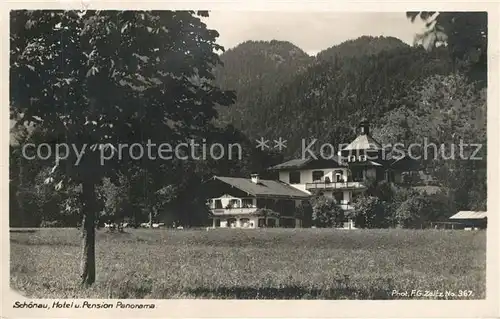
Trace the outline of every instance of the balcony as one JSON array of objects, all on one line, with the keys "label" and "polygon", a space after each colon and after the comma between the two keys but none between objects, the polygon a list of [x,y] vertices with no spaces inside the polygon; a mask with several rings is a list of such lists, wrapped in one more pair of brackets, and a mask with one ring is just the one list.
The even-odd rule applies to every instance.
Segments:
[{"label": "balcony", "polygon": [[357,182],[352,181],[348,182],[329,182],[331,183],[324,182],[320,182],[306,183],[306,190],[333,190],[337,189],[339,190],[358,189],[362,190],[367,188],[365,184],[362,182]]},{"label": "balcony", "polygon": [[251,207],[249,208],[211,208],[211,212],[215,215],[240,215],[249,214],[254,212],[258,209],[255,207]]}]

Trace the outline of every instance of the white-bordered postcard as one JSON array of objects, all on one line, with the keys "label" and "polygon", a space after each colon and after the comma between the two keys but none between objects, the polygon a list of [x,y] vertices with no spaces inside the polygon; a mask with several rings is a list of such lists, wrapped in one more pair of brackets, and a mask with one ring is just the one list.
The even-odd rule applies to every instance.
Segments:
[{"label": "white-bordered postcard", "polygon": [[347,2],[321,1],[120,2],[83,0],[43,2],[8,1],[2,4],[2,97],[5,125],[2,170],[2,318],[164,317],[169,318],[334,318],[380,317],[403,318],[494,318],[499,316],[498,212],[499,150],[499,2]]}]

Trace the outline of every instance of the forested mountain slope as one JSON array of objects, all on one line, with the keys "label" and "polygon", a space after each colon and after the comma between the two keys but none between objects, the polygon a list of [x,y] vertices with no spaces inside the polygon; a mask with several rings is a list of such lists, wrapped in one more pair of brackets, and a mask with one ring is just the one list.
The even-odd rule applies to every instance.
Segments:
[{"label": "forested mountain slope", "polygon": [[[271,139],[281,137],[289,141],[286,155],[291,156],[300,149],[302,139],[318,138],[325,142],[336,144],[346,142],[353,136],[355,127],[360,118],[364,116],[371,118],[374,125],[379,125],[378,120],[387,112],[408,104],[408,91],[430,75],[450,73],[451,68],[447,55],[440,50],[430,54],[421,48],[413,48],[394,38],[374,37],[362,37],[357,40],[348,41],[323,51],[314,59],[308,58],[304,53],[288,43],[276,42],[247,42],[221,56],[225,66],[217,74],[219,83],[225,88],[237,90],[237,101],[235,105],[220,110],[220,122],[232,124],[250,138],[257,139],[263,136]],[[276,53],[289,58],[279,63],[276,62]]]},{"label": "forested mountain slope", "polygon": [[361,36],[360,38],[345,41],[337,45],[333,46],[318,53],[316,57],[320,60],[334,60],[335,58],[358,57],[378,54],[383,51],[388,51],[399,48],[405,48],[409,47],[408,45],[399,39],[392,37],[387,37],[381,36],[377,37],[369,36]]},{"label": "forested mountain slope", "polygon": [[260,113],[265,105],[269,105],[269,100],[280,87],[306,68],[315,60],[299,48],[289,42],[279,41],[246,41],[238,46],[225,52],[221,57],[223,64],[215,70],[216,81],[222,88],[236,91],[237,100],[236,104],[229,107],[220,109],[220,121],[224,123],[230,123],[239,129],[248,125],[246,119],[251,117],[255,112]]}]

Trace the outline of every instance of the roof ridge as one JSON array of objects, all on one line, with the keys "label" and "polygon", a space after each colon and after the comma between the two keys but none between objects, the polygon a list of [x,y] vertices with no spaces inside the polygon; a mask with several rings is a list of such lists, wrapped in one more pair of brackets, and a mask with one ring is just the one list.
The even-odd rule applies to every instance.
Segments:
[{"label": "roof ridge", "polygon": [[224,183],[228,184],[254,196],[275,196],[279,197],[283,196],[293,198],[304,198],[309,196],[309,194],[296,188],[291,186],[284,182],[279,180],[261,180],[261,183],[256,184],[250,179],[242,177],[235,177],[215,176],[215,178]]}]

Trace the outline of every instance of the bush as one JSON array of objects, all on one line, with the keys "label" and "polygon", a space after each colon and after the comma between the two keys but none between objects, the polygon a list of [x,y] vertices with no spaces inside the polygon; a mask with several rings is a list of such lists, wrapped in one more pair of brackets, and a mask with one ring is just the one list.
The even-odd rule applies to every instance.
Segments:
[{"label": "bush", "polygon": [[344,211],[336,203],[334,199],[329,197],[324,196],[320,196],[312,199],[312,221],[314,226],[319,227],[331,227],[340,226],[343,224],[344,216]]},{"label": "bush", "polygon": [[428,225],[430,221],[442,221],[446,220],[454,213],[452,208],[450,206],[448,194],[441,192],[432,195],[422,194],[413,194],[407,197],[405,201],[401,202],[399,206],[395,208],[394,217],[396,222],[399,227],[408,228],[424,228]]},{"label": "bush", "polygon": [[63,223],[62,222],[58,220],[50,221],[45,221],[45,220],[41,222],[40,227],[45,228],[51,228],[64,227]]},{"label": "bush", "polygon": [[280,213],[277,212],[267,208],[258,208],[254,213],[254,215],[266,217],[273,217],[278,218],[280,217]]},{"label": "bush", "polygon": [[381,201],[378,197],[370,196],[360,196],[355,199],[354,205],[354,212],[349,216],[355,220],[356,227],[361,228],[384,228],[388,226],[389,222],[389,216],[385,213],[388,211],[387,207],[386,202]]}]

